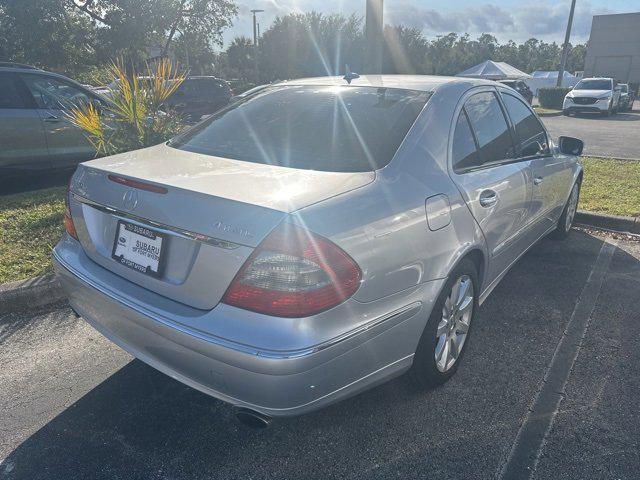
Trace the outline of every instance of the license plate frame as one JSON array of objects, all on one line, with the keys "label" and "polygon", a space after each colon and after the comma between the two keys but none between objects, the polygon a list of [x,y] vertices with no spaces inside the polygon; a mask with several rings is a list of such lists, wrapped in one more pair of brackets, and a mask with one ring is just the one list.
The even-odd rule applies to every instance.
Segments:
[{"label": "license plate frame", "polygon": [[[112,258],[120,264],[142,274],[156,278],[160,278],[164,272],[167,244],[167,235],[151,228],[123,220],[118,220],[116,230],[112,251]],[[158,244],[159,250],[156,270],[150,267],[154,264],[153,260],[149,265],[138,263],[133,259],[126,256],[127,251],[122,252],[128,238],[132,238],[136,241],[136,237],[146,238],[152,242]],[[123,230],[127,233],[124,244],[121,241]]]}]

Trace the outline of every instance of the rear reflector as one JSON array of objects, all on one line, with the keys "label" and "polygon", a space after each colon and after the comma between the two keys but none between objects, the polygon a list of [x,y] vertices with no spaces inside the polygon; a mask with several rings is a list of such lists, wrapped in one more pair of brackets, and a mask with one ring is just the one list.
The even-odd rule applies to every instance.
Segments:
[{"label": "rear reflector", "polygon": [[108,179],[116,183],[130,187],[146,191],[149,191],[154,193],[165,194],[168,192],[167,188],[143,182],[131,179],[126,178],[118,175],[109,174]]},{"label": "rear reflector", "polygon": [[282,224],[267,236],[247,260],[234,279],[224,296],[222,302],[237,307],[270,315],[284,317],[303,317],[313,315],[329,309],[341,303],[352,295],[358,289],[361,277],[361,270],[352,258],[336,245],[327,239],[299,227],[289,224]]}]

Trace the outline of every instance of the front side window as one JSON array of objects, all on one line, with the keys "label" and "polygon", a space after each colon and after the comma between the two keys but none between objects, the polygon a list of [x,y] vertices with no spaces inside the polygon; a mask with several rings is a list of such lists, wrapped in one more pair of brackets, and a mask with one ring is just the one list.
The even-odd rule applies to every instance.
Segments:
[{"label": "front side window", "polygon": [[489,92],[483,92],[471,96],[465,105],[465,109],[479,146],[481,164],[493,163],[514,158],[515,151],[507,123],[495,93]]},{"label": "front side window", "polygon": [[527,157],[544,154],[548,153],[548,149],[546,132],[533,112],[519,99],[509,94],[503,94],[502,96],[508,113],[515,127],[516,135],[520,144],[520,157]]},{"label": "front side window", "polygon": [[55,78],[41,75],[26,74],[21,76],[35,100],[38,108],[45,109],[67,110],[81,105],[90,103],[91,97],[84,91],[74,86]]},{"label": "front side window", "polygon": [[25,103],[16,84],[14,77],[12,75],[0,73],[0,109],[12,109],[25,108]]},{"label": "front side window", "polygon": [[372,171],[381,168],[389,163],[430,96],[427,92],[391,88],[336,86],[290,86],[271,87],[231,104],[191,130],[171,141],[169,145],[184,150],[238,160],[302,169],[341,172]]},{"label": "front side window", "polygon": [[612,81],[605,79],[587,79],[579,82],[574,88],[574,90],[611,90],[613,87]]}]

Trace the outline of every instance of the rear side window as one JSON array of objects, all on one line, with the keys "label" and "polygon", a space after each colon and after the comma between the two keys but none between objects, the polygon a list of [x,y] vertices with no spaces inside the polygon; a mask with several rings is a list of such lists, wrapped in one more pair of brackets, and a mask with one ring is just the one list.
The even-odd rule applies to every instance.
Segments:
[{"label": "rear side window", "polygon": [[226,89],[224,84],[216,80],[204,78],[202,79],[186,79],[181,85],[178,90],[186,95],[196,97],[203,96],[201,97],[212,96],[219,96],[224,95]]},{"label": "rear side window", "polygon": [[30,74],[26,74],[21,76],[30,91],[39,109],[48,109],[65,110],[78,107],[84,104],[90,103],[92,99],[86,92],[72,85],[53,77]]},{"label": "rear side window", "polygon": [[291,86],[271,87],[232,104],[170,143],[174,147],[189,151],[251,162],[312,170],[344,172],[373,171],[388,164],[428,99],[430,93],[401,89],[341,86]]},{"label": "rear side window", "polygon": [[469,120],[477,139],[480,151],[480,159],[483,164],[492,163],[514,158],[515,151],[507,123],[495,93],[489,92],[483,92],[474,95],[466,102],[465,107]]},{"label": "rear side window", "polygon": [[462,170],[475,167],[481,164],[477,150],[477,147],[464,109],[460,114],[454,131],[452,157],[453,155],[453,167],[455,171]]},{"label": "rear side window", "polygon": [[546,133],[540,122],[533,112],[519,99],[509,94],[503,94],[502,96],[508,113],[515,127],[517,137],[520,144],[520,157],[528,157],[548,153],[547,140]]},{"label": "rear side window", "polygon": [[11,109],[24,108],[26,106],[17,86],[15,79],[12,75],[4,74],[0,74],[0,109]]}]

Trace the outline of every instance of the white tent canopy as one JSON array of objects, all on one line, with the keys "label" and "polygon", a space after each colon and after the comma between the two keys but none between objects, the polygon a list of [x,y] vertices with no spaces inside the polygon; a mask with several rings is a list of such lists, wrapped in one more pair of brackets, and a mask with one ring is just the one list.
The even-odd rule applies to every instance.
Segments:
[{"label": "white tent canopy", "polygon": [[460,77],[481,78],[491,80],[510,80],[531,78],[531,76],[504,62],[496,62],[489,60],[486,61],[455,75]]},{"label": "white tent canopy", "polygon": [[[533,92],[536,97],[540,88],[545,88],[554,87],[557,85],[558,71],[536,71],[532,72],[532,78],[525,80],[525,82]],[[575,76],[566,71],[564,71],[562,83],[561,87],[572,87],[576,85],[580,79],[580,77]]]}]

